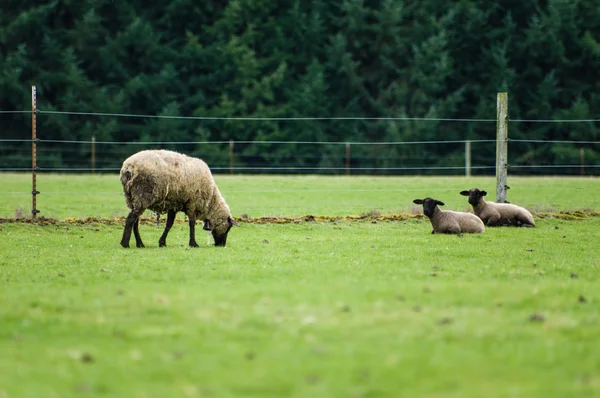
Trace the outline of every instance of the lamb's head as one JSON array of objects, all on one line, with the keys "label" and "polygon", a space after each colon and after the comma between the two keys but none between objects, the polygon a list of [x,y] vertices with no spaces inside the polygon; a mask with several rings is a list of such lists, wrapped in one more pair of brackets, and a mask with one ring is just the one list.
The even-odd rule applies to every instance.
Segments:
[{"label": "lamb's head", "polygon": [[473,188],[467,191],[461,191],[460,194],[468,197],[468,202],[473,206],[478,206],[483,197],[487,195],[487,191],[480,190],[477,188]]},{"label": "lamb's head", "polygon": [[435,199],[428,197],[427,198],[421,199],[417,199],[413,200],[413,203],[423,205],[423,211],[424,215],[430,218],[434,215],[438,205],[442,206],[445,204],[444,203]]},{"label": "lamb's head", "polygon": [[222,217],[211,220],[206,219],[204,222],[203,229],[211,232],[215,242],[215,246],[226,246],[227,236],[230,229],[234,226],[240,226],[229,214],[226,218]]}]

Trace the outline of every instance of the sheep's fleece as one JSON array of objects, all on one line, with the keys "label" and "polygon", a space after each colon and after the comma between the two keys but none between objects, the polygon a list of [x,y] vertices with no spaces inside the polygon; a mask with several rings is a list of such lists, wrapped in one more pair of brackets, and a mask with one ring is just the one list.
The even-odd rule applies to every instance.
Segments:
[{"label": "sheep's fleece", "polygon": [[490,202],[485,201],[483,197],[487,195],[487,192],[477,188],[473,188],[467,191],[461,191],[460,194],[468,197],[468,202],[472,205],[474,212],[486,225],[491,227],[496,226],[512,226],[535,227],[535,222],[532,215],[527,209],[513,204]]},{"label": "sheep's fleece", "polygon": [[197,218],[204,221],[204,229],[212,232],[216,246],[225,246],[228,232],[233,225],[238,225],[231,216],[230,210],[216,185],[210,170],[204,161],[177,152],[165,150],[144,150],[131,156],[124,161],[120,173],[120,177],[127,205],[131,210],[126,221],[121,243],[122,247],[128,247],[132,229],[134,233],[137,247],[144,247],[138,230],[139,218],[147,208],[158,214],[167,213],[166,227],[159,241],[159,246],[165,246],[167,234],[172,226],[177,212],[182,211],[188,216],[190,231],[189,246],[198,247],[195,238],[195,225]]},{"label": "sheep's fleece", "polygon": [[464,233],[484,233],[485,229],[483,222],[474,214],[449,210],[441,210],[438,206],[444,206],[444,202],[428,197],[423,199],[414,199],[413,203],[422,205],[424,215],[428,217],[433,228],[432,234],[438,233],[455,234],[461,235]]}]

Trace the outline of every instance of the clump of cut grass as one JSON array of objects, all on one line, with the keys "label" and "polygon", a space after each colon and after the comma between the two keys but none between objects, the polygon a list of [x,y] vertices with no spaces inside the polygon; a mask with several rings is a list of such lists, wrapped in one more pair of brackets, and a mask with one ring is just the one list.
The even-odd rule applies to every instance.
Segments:
[{"label": "clump of cut grass", "polygon": [[18,220],[26,217],[26,213],[24,209],[20,208],[16,208],[14,212],[14,218]]},{"label": "clump of cut grass", "polygon": [[368,218],[378,218],[382,216],[381,209],[377,208],[372,208],[372,209],[365,211],[360,214],[361,217]]},{"label": "clump of cut grass", "polygon": [[242,213],[239,218],[240,218],[240,220],[244,221],[248,221],[250,218],[248,214],[249,213]]}]

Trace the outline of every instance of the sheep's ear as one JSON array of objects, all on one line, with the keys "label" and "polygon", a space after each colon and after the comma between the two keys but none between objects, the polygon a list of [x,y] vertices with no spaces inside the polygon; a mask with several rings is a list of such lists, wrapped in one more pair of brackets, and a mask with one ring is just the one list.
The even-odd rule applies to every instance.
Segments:
[{"label": "sheep's ear", "polygon": [[444,206],[445,204],[444,203],[440,201],[436,201],[436,204],[440,206]]},{"label": "sheep's ear", "polygon": [[417,199],[413,200],[413,203],[421,205],[422,203],[423,205],[423,200],[421,199]]},{"label": "sheep's ear", "polygon": [[212,226],[209,220],[207,219],[208,220],[204,220],[203,229],[207,231],[212,231]]},{"label": "sheep's ear", "polygon": [[465,196],[469,196],[469,191],[468,191],[464,190],[466,191],[462,191],[461,190],[460,195]]},{"label": "sheep's ear", "polygon": [[239,228],[239,225],[230,215],[228,218],[228,222],[230,226],[238,226]]},{"label": "sheep's ear", "polygon": [[480,194],[482,196],[486,196],[487,194],[487,192],[485,191],[481,191]]}]

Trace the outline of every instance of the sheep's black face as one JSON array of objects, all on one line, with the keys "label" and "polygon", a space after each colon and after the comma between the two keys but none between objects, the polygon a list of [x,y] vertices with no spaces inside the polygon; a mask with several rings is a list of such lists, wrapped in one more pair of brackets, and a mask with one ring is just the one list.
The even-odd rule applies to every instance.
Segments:
[{"label": "sheep's black face", "polygon": [[423,206],[423,211],[424,215],[430,218],[434,215],[438,204],[439,205],[443,207],[444,203],[435,199],[431,198],[427,197],[429,198],[421,199],[415,199],[413,202],[416,204],[422,204]]},{"label": "sheep's black face", "polygon": [[213,239],[214,237],[215,246],[226,246],[227,237],[228,233],[231,228],[231,226],[229,226],[225,231],[224,233],[218,233],[216,229],[215,228],[212,232]]},{"label": "sheep's black face", "polygon": [[215,246],[226,246],[227,239],[228,233],[233,225],[240,226],[229,216],[226,221],[218,224],[213,225],[207,220],[205,220],[204,229],[211,231],[215,244]]},{"label": "sheep's black face", "polygon": [[478,188],[474,188],[468,191],[462,191],[460,194],[464,196],[468,196],[468,201],[472,206],[476,206],[480,204],[481,198],[482,198],[487,195],[486,191],[479,190]]}]

